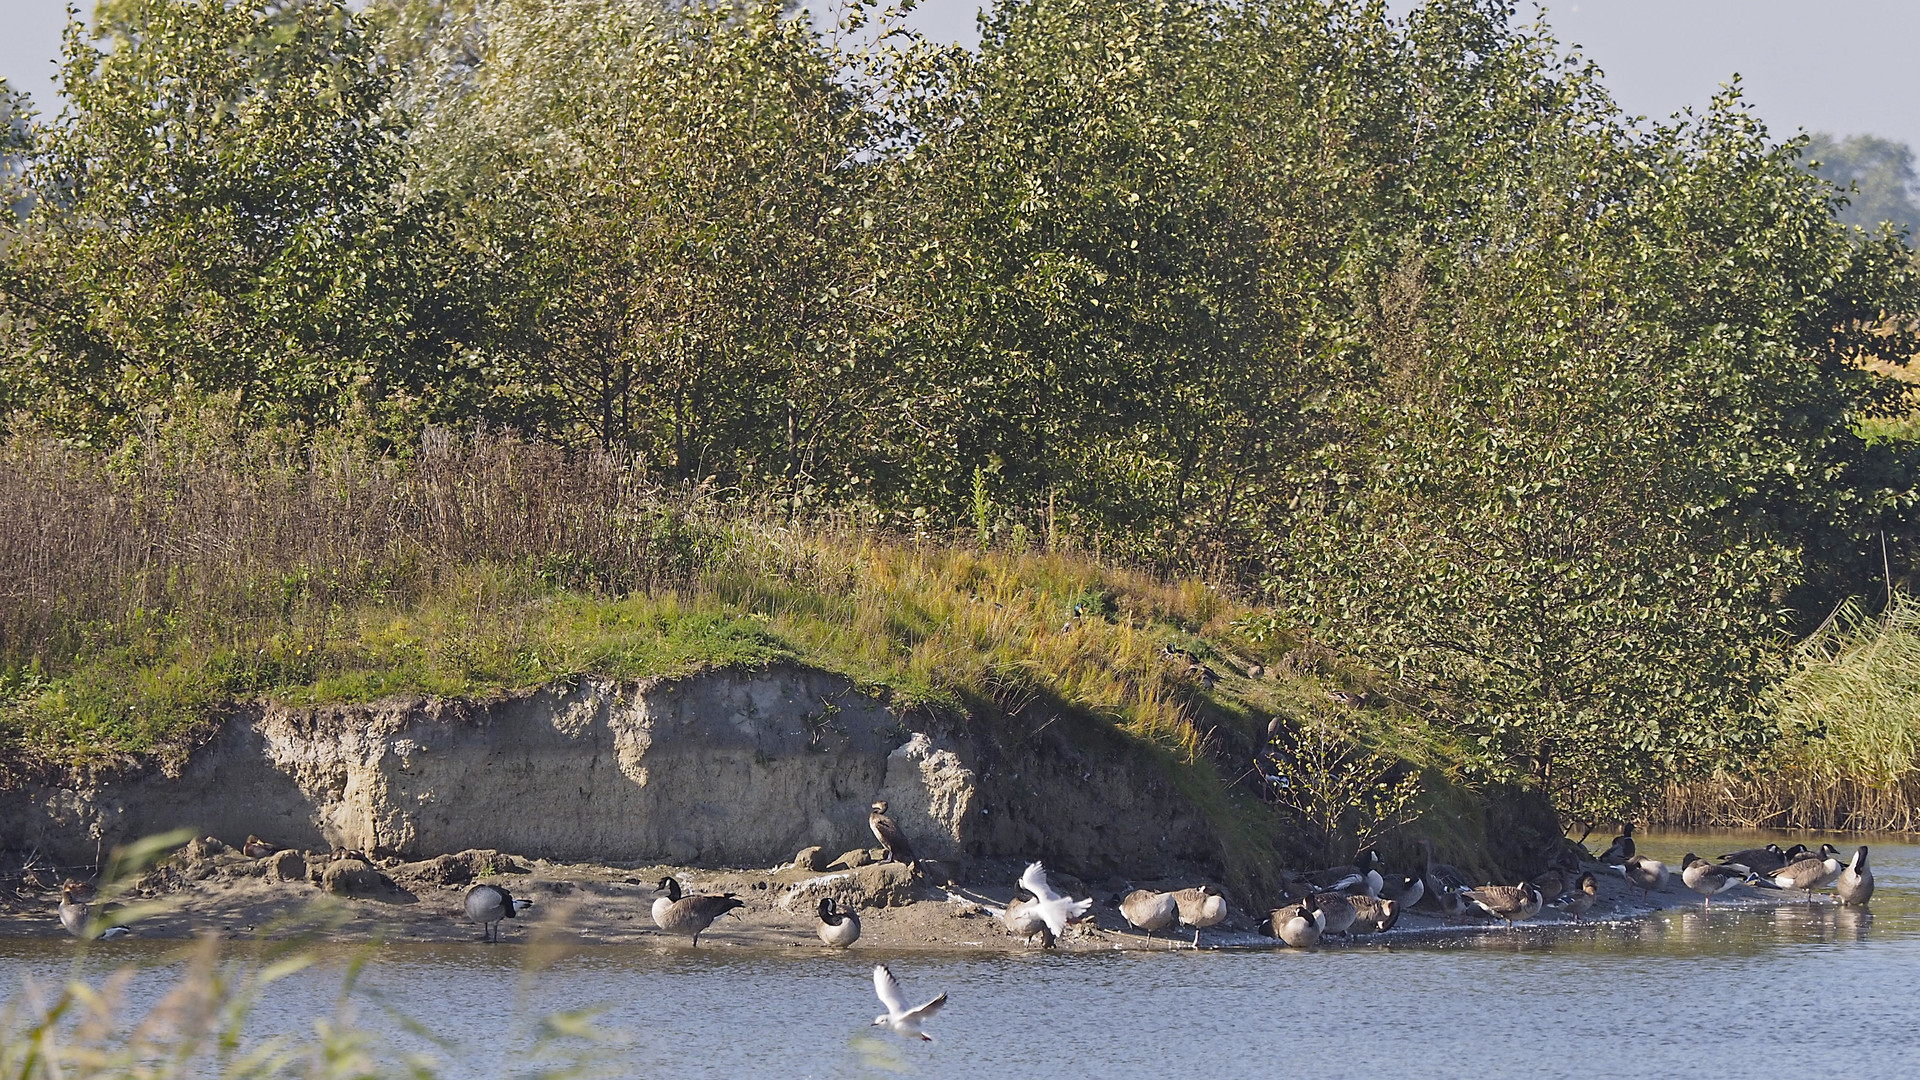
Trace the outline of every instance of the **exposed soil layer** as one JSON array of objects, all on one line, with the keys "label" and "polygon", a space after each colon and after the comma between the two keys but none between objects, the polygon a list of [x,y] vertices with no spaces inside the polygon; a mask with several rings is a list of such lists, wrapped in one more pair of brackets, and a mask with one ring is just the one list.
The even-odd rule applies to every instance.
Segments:
[{"label": "exposed soil layer", "polygon": [[317,850],[345,848],[412,861],[475,848],[527,852],[555,862],[706,867],[774,865],[815,844],[836,852],[869,842],[867,807],[882,798],[921,856],[962,869],[980,859],[1035,856],[1080,875],[1220,873],[1222,844],[1202,813],[1175,791],[1154,751],[1095,722],[1069,715],[1038,724],[1002,718],[957,720],[896,708],[843,678],[805,668],[777,667],[623,683],[588,679],[485,700],[394,699],[370,704],[299,708],[268,704],[237,707],[212,739],[177,769],[154,765],[50,777],[0,790],[0,844],[61,867],[93,866],[113,845],[180,827],[236,844],[252,833],[280,846]]}]

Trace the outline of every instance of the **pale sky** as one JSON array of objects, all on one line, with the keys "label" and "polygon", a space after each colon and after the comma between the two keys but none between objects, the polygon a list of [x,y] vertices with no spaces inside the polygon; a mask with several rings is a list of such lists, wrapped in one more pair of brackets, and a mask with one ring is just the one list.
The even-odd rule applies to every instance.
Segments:
[{"label": "pale sky", "polygon": [[[1920,149],[1920,16],[1920,2],[1909,0],[1564,0],[1547,8],[1547,20],[1562,43],[1576,43],[1606,71],[1605,84],[1629,112],[1662,118],[1687,105],[1704,106],[1721,83],[1740,72],[1750,102],[1778,138],[1802,128],[1845,134],[1868,133],[1899,139]],[[0,74],[46,103],[64,19],[65,0],[0,0]],[[977,0],[923,0],[912,22],[931,36],[970,42],[976,39]],[[1405,11],[1409,0],[1390,0],[1390,7]]]}]

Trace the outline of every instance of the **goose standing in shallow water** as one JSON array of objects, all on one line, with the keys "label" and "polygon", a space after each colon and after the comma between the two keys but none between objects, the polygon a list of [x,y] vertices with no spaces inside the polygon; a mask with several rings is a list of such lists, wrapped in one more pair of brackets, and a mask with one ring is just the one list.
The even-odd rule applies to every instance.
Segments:
[{"label": "goose standing in shallow water", "polygon": [[1868,849],[1865,845],[1858,847],[1849,863],[1836,880],[1836,893],[1843,904],[1854,906],[1865,906],[1871,899],[1875,886],[1874,878],[1868,864]]},{"label": "goose standing in shallow water", "polygon": [[1118,909],[1129,924],[1146,932],[1150,944],[1154,933],[1172,926],[1178,918],[1178,907],[1174,894],[1137,888],[1118,901]]},{"label": "goose standing in shallow water", "polygon": [[1201,930],[1222,923],[1227,915],[1227,905],[1218,888],[1211,884],[1204,884],[1200,886],[1176,891],[1172,894],[1176,903],[1180,924],[1195,928],[1193,948],[1197,949]]},{"label": "goose standing in shallow water", "polygon": [[1644,891],[1648,900],[1652,891],[1657,889],[1664,892],[1671,873],[1664,863],[1644,856],[1635,855],[1626,859],[1624,863],[1613,868],[1621,871],[1631,887],[1638,887]]},{"label": "goose standing in shallow water", "polygon": [[876,965],[874,972],[874,983],[877,996],[888,1012],[875,1018],[871,1026],[883,1026],[905,1037],[933,1041],[922,1029],[923,1023],[937,1013],[948,1000],[945,992],[915,1009],[907,1009],[902,990],[898,982],[885,965]]},{"label": "goose standing in shallow water", "polygon": [[[89,922],[90,906],[88,902],[79,898],[79,894],[84,887],[79,882],[69,881],[63,884],[58,916],[63,929],[73,937],[84,939],[89,936]],[[109,940],[128,935],[129,931],[124,926],[112,926],[99,931],[95,936]]]},{"label": "goose standing in shallow water", "polygon": [[730,893],[722,895],[683,895],[678,881],[670,876],[662,879],[657,888],[666,894],[657,898],[652,905],[652,915],[657,927],[670,934],[690,934],[693,947],[697,948],[698,937],[715,919],[745,904]]},{"label": "goose standing in shallow water", "polygon": [[532,901],[514,898],[506,888],[492,884],[475,884],[465,893],[464,906],[467,917],[483,926],[483,941],[499,942],[498,927],[501,920],[515,918],[517,913],[532,905]]},{"label": "goose standing in shallow water", "polygon": [[818,904],[817,934],[822,942],[830,947],[847,948],[857,941],[861,933],[861,925],[859,917],[851,911],[838,911],[833,897],[823,897]]},{"label": "goose standing in shallow water", "polygon": [[1788,890],[1805,890],[1808,902],[1811,903],[1813,890],[1824,887],[1834,882],[1847,866],[1838,860],[1838,851],[1830,844],[1823,844],[1818,854],[1805,856],[1764,877],[1777,888]]},{"label": "goose standing in shallow water", "polygon": [[1682,873],[1683,882],[1690,889],[1703,896],[1703,908],[1710,909],[1711,897],[1748,881],[1753,875],[1729,865],[1716,865],[1690,852],[1683,858]]},{"label": "goose standing in shallow water", "polygon": [[1542,894],[1536,885],[1529,884],[1521,886],[1488,885],[1466,891],[1461,895],[1467,904],[1485,914],[1503,919],[1510,930],[1518,922],[1532,917],[1540,911],[1543,901]]},{"label": "goose standing in shallow water", "polygon": [[62,897],[58,910],[59,921],[68,934],[77,938],[84,937],[88,913],[88,905],[78,898],[79,885],[75,882],[69,881],[62,886]]},{"label": "goose standing in shallow water", "polygon": [[914,860],[910,844],[896,824],[888,815],[888,802],[877,801],[870,806],[869,826],[876,838],[885,850],[885,861],[890,861],[911,864]]}]

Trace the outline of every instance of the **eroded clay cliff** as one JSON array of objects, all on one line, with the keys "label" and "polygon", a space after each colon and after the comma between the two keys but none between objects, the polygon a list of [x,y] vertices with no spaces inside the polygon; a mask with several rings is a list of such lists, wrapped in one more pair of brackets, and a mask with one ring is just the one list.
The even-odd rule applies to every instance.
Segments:
[{"label": "eroded clay cliff", "polygon": [[622,683],[591,678],[486,700],[395,699],[370,704],[302,708],[268,705],[237,708],[215,738],[175,771],[148,768],[87,779],[77,776],[0,791],[0,839],[73,864],[89,862],[117,842],[179,826],[236,841],[253,832],[285,847],[379,849],[417,858],[477,847],[519,852],[549,859],[633,865],[770,866],[813,844],[839,849],[872,843],[865,819],[870,802],[885,798],[922,857],[961,863],[980,857],[1041,857],[1082,876],[1213,868],[1219,848],[1202,816],[1174,791],[1148,751],[1082,717],[957,720],[895,709],[841,677],[801,668],[781,667]]}]

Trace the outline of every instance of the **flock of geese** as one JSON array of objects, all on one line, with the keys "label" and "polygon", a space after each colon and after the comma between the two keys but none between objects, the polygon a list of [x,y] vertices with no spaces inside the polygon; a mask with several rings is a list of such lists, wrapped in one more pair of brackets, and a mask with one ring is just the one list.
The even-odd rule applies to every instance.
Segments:
[{"label": "flock of geese", "polygon": [[[1510,928],[1552,907],[1579,921],[1595,904],[1599,890],[1593,872],[1580,870],[1578,859],[1564,861],[1520,885],[1473,885],[1457,867],[1435,861],[1431,842],[1423,839],[1418,873],[1382,873],[1382,858],[1369,847],[1352,863],[1285,879],[1288,904],[1270,911],[1261,929],[1294,948],[1310,948],[1327,936],[1392,929],[1402,913],[1427,899],[1449,923],[1473,914],[1500,919]],[[1686,853],[1680,868],[1681,881],[1710,907],[1712,898],[1742,885],[1804,892],[1810,904],[1815,891],[1831,885],[1842,904],[1865,906],[1876,887],[1864,845],[1845,861],[1830,843],[1812,851],[1799,843],[1785,850],[1770,844],[1722,855],[1717,862]],[[1073,898],[1052,888],[1042,862],[1032,862],[1017,879],[1015,897],[1002,909],[990,909],[1011,933],[1050,948],[1093,908],[1093,898]],[[1201,931],[1227,920],[1228,904],[1216,885],[1204,885],[1171,891],[1136,889],[1112,901],[1124,920],[1148,937],[1177,927],[1193,929],[1192,947],[1198,949]],[[672,876],[660,879],[650,913],[660,931],[689,938],[693,947],[716,919],[745,906],[735,894],[691,894]],[[1621,874],[1630,887],[1650,894],[1667,886],[1672,873],[1664,863],[1636,852],[1630,824],[1596,857],[1578,847],[1579,853]],[[874,967],[875,992],[887,1011],[872,1022],[909,1038],[929,1039],[922,1025],[946,1004],[945,993],[910,1010],[898,981],[885,965]],[[500,924],[533,905],[498,883],[473,884],[463,897],[466,917],[482,927],[484,941],[498,942]],[[860,917],[828,896],[818,901],[815,931],[824,945],[845,949],[861,938]],[[63,929],[77,937],[118,937],[126,928],[95,926],[79,882],[64,885],[58,916]],[[912,847],[880,801],[870,807],[869,826],[890,861],[913,863]],[[250,835],[246,851],[272,848]]]},{"label": "flock of geese", "polygon": [[[1353,863],[1294,877],[1285,882],[1291,903],[1271,911],[1261,929],[1293,948],[1311,948],[1327,936],[1349,935],[1357,927],[1378,932],[1393,928],[1401,913],[1426,899],[1450,922],[1475,914],[1504,921],[1510,928],[1551,907],[1578,921],[1595,905],[1599,891],[1594,873],[1582,870],[1570,884],[1566,876],[1579,865],[1559,866],[1521,885],[1472,885],[1459,868],[1436,861],[1430,841],[1420,840],[1422,860],[1418,873],[1384,874],[1380,855],[1364,849]],[[1865,905],[1875,887],[1865,845],[1844,863],[1830,843],[1813,852],[1800,844],[1785,850],[1771,844],[1720,856],[1715,863],[1688,852],[1681,865],[1681,881],[1710,907],[1712,898],[1740,885],[1803,891],[1811,903],[1813,891],[1833,884],[1842,903]],[[1051,887],[1042,862],[1028,864],[1016,883],[1016,896],[1002,909],[989,909],[1012,933],[1049,948],[1092,909],[1093,899],[1068,897]],[[1201,931],[1227,920],[1227,902],[1217,887],[1208,884],[1174,891],[1135,889],[1112,902],[1126,922],[1148,936],[1180,927],[1194,930],[1192,946],[1198,949]],[[687,895],[675,878],[661,879],[652,912],[656,925],[666,933],[690,936],[693,945],[714,920],[744,905],[734,894]],[[872,1022],[908,1038],[929,1039],[922,1026],[947,1003],[945,993],[911,1009],[897,980],[884,964],[873,971],[875,992],[887,1011]],[[1620,873],[1630,887],[1648,893],[1666,888],[1671,873],[1665,864],[1636,852],[1630,826],[1593,860]],[[845,949],[860,938],[860,917],[827,897],[819,900],[815,930],[824,945]],[[491,884],[474,886],[468,893],[468,917],[492,928],[528,903]],[[880,802],[872,806],[868,823],[892,860],[911,861],[911,848]]]}]

